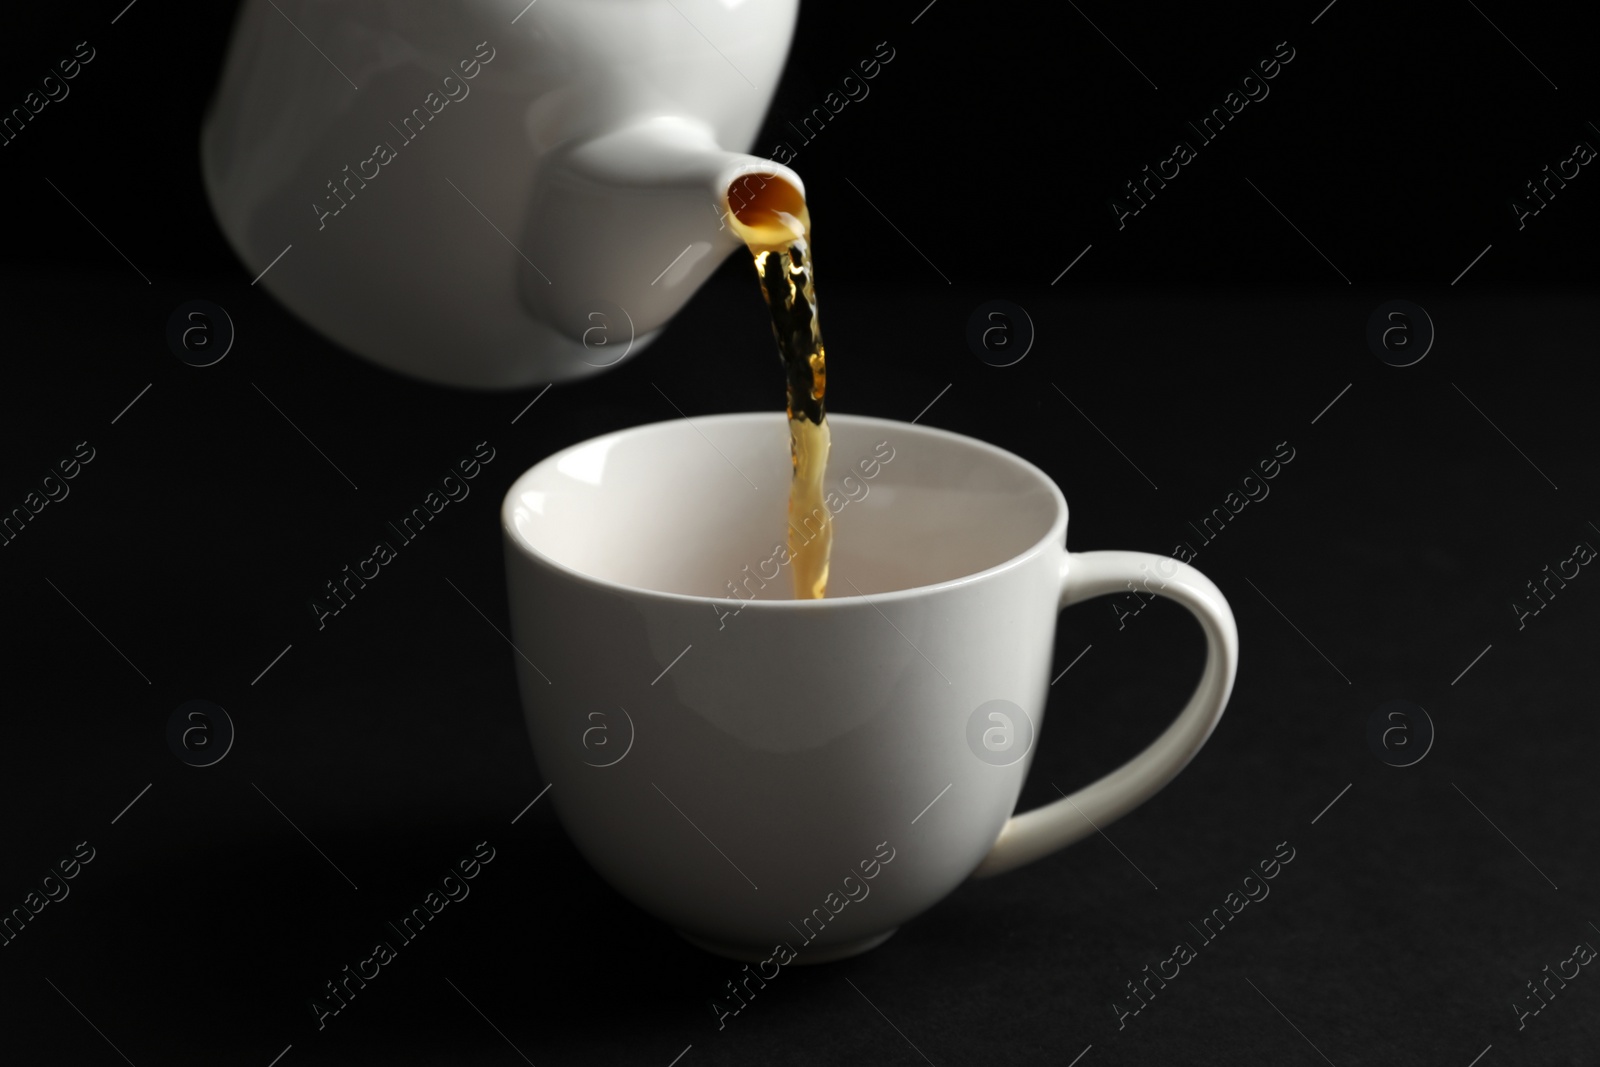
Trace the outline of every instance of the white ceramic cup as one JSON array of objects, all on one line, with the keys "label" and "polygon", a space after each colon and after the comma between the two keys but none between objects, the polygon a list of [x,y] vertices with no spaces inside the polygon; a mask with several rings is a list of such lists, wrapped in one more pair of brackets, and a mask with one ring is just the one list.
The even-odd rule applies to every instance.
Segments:
[{"label": "white ceramic cup", "polygon": [[[782,564],[790,464],[786,419],[780,412],[681,419],[611,433],[557,452],[518,477],[502,504],[515,659],[535,757],[559,819],[585,858],[619,892],[702,947],[737,960],[820,962],[867,951],[967,879],[1007,871],[1094,832],[1148,799],[1188,764],[1219,721],[1233,684],[1238,656],[1236,623],[1220,590],[1198,571],[1165,556],[1123,551],[1066,552],[1067,502],[1039,468],[1001,449],[945,430],[833,413],[828,507],[837,513],[827,599],[792,600],[792,573]],[[1209,650],[1198,688],[1174,722],[1132,761],[1062,800],[1013,816],[1045,710],[1057,613],[1063,606],[1130,586],[1179,601],[1200,621]]]}]

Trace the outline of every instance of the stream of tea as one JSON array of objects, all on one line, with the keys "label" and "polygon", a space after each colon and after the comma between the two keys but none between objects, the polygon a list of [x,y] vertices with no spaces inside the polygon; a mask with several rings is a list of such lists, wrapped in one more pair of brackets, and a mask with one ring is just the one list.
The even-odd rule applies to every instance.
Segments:
[{"label": "stream of tea", "polygon": [[[788,504],[788,542],[796,599],[819,599],[825,597],[833,532],[831,511],[825,506],[823,488],[830,443],[824,400],[826,385],[825,351],[817,316],[809,216],[804,198],[792,185],[775,175],[746,175],[742,189],[730,189],[729,216],[733,229],[751,251],[785,371],[793,473]],[[750,177],[761,181],[759,189],[750,189]]]}]

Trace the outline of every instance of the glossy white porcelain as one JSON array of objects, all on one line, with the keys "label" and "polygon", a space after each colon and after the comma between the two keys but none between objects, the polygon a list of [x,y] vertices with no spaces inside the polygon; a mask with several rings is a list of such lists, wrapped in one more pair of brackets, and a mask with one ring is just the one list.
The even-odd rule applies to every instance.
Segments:
[{"label": "glossy white porcelain", "polygon": [[[763,412],[676,420],[609,434],[555,453],[519,477],[502,506],[516,665],[535,756],[561,823],[595,869],[625,896],[705,947],[739,959],[765,960],[785,941],[808,963],[866,950],[967,879],[1015,868],[1107,825],[1170,782],[1211,734],[1230,693],[1238,659],[1235,623],[1222,593],[1200,573],[1167,557],[1129,552],[1066,552],[1067,507],[1060,491],[1040,469],[996,447],[937,428],[831,413],[835,540],[828,599],[793,601],[788,568],[772,560],[785,535],[789,456],[784,415]],[[1069,603],[1125,589],[1128,581],[1182,603],[1201,621],[1209,652],[1195,695],[1160,737],[1127,765],[1065,799],[1013,816],[1033,748],[1007,766],[982,758],[968,738],[979,706],[1006,700],[1042,728],[1058,610]]]},{"label": "glossy white porcelain", "polygon": [[798,0],[440,0],[245,0],[240,9],[218,89],[201,132],[203,185],[222,230],[253,276],[310,326],[373,362],[428,381],[498,389],[587,376],[639,353],[739,242],[721,216],[730,182],[749,171],[777,174],[804,190],[790,169],[746,154],[771,98],[792,37]]}]

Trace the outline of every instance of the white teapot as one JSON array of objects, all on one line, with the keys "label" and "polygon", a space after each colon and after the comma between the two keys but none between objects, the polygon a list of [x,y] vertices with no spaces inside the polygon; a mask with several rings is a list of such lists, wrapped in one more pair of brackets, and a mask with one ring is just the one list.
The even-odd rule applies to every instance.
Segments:
[{"label": "white teapot", "polygon": [[804,191],[798,175],[778,163],[746,154],[770,101],[794,32],[796,0],[247,0],[238,16],[219,87],[201,131],[202,178],[221,229],[257,281],[318,332],[375,363],[438,384],[499,389],[588,376],[643,349],[739,242],[726,221],[730,189],[770,174]]}]

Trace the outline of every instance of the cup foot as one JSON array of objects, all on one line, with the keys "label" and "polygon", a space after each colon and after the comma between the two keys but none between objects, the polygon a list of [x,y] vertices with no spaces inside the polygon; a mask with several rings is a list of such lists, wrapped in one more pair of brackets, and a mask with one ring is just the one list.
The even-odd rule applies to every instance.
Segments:
[{"label": "cup foot", "polygon": [[[887,941],[899,928],[894,928],[884,933],[839,944],[813,948],[796,945],[796,956],[790,963],[805,965],[831,962],[863,954]],[[729,944],[703,938],[678,929],[679,936],[704,951],[741,962],[758,963],[771,958],[771,949],[753,949],[746,946]]]}]

